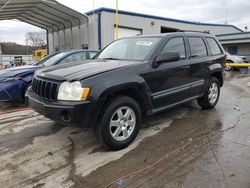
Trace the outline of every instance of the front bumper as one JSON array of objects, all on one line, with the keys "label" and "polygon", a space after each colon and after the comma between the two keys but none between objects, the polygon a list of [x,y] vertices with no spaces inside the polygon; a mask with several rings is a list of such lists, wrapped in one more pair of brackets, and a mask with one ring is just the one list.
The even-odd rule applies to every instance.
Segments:
[{"label": "front bumper", "polygon": [[9,101],[15,101],[19,102],[23,101],[24,88],[28,85],[28,82],[26,82],[20,79],[20,80],[11,81],[7,82],[0,82],[0,101],[8,102]]},{"label": "front bumper", "polygon": [[31,88],[29,88],[26,94],[26,97],[28,97],[29,105],[32,109],[50,119],[60,124],[67,125],[76,125],[82,127],[87,127],[92,126],[88,124],[91,122],[91,116],[93,109],[94,104],[89,101],[72,102],[64,101],[50,101],[42,99],[37,95],[33,92]]},{"label": "front bumper", "polygon": [[0,101],[7,102],[7,101],[11,101],[12,99],[12,97],[8,91],[3,88],[0,87]]}]

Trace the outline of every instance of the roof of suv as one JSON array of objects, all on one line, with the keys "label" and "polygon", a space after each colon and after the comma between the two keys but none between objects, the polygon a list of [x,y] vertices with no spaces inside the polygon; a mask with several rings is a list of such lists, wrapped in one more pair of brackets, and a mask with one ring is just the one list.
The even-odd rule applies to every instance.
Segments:
[{"label": "roof of suv", "polygon": [[205,32],[187,31],[179,31],[177,32],[172,32],[159,34],[143,35],[139,35],[131,37],[126,37],[124,38],[129,38],[144,37],[163,37],[171,35],[181,35],[185,34],[189,35],[204,36],[211,36],[209,37],[214,36],[210,34]]}]

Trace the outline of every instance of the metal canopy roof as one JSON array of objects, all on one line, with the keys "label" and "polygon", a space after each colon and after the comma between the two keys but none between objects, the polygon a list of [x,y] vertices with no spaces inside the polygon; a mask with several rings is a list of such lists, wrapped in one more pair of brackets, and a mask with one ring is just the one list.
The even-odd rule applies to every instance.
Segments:
[{"label": "metal canopy roof", "polygon": [[51,33],[56,32],[84,24],[88,24],[88,18],[87,16],[69,8],[61,4],[54,0],[0,0],[0,20],[7,20],[16,19],[33,25],[45,29]]}]

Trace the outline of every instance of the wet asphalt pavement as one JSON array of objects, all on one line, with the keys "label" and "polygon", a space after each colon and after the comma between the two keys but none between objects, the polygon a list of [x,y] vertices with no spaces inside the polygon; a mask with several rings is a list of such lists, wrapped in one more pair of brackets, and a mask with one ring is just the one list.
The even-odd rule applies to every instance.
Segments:
[{"label": "wet asphalt pavement", "polygon": [[[228,72],[225,84],[221,91],[220,99],[215,109],[202,111],[195,101],[190,103],[145,119],[141,130],[135,142],[126,149],[115,152],[109,151],[100,146],[91,130],[58,125],[31,110],[0,115],[0,187],[33,187],[37,188],[44,187],[104,187],[110,185],[110,187],[142,187],[146,188],[157,187],[183,187],[222,188],[227,187],[250,188],[250,74],[241,74],[237,72]],[[6,110],[20,108],[15,106],[10,107],[9,104],[1,104],[0,112]]]}]

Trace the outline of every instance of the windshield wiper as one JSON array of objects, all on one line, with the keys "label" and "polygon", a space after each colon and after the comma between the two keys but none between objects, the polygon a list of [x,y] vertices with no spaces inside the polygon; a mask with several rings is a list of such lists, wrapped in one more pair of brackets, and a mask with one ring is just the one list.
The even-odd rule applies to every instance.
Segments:
[{"label": "windshield wiper", "polygon": [[122,59],[116,58],[100,58],[103,60],[120,60]]}]

